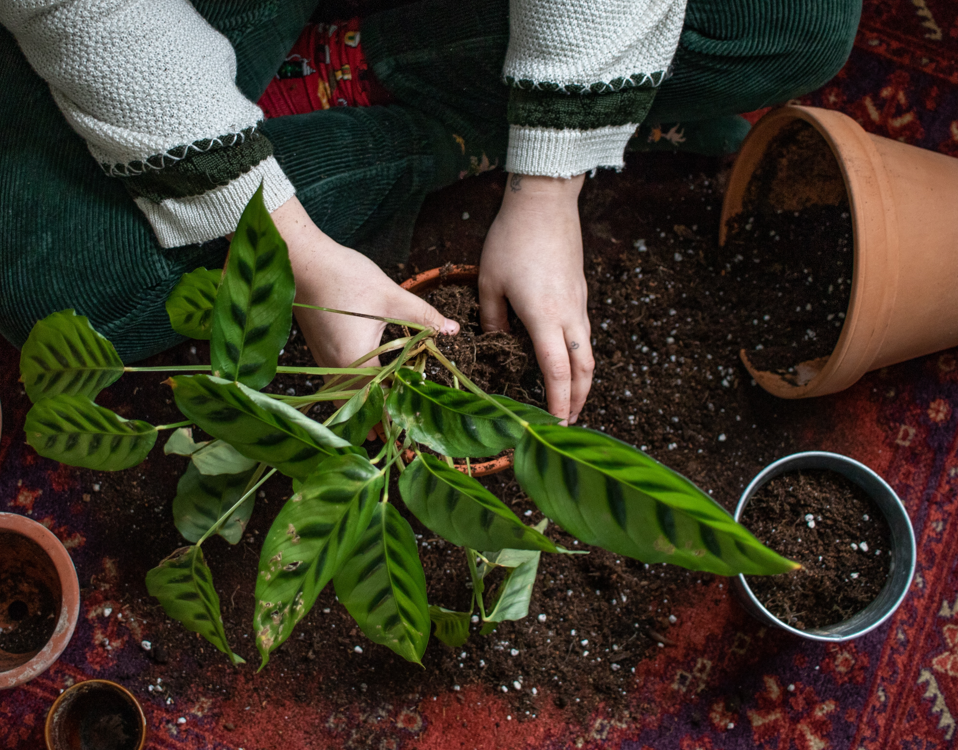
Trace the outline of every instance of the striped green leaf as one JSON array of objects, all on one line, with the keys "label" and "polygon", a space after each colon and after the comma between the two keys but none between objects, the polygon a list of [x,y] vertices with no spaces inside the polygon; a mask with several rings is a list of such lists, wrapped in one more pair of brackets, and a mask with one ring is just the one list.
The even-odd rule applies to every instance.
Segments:
[{"label": "striped green leaf", "polygon": [[[177,484],[177,493],[173,501],[172,509],[176,527],[187,541],[195,543],[237,502],[246,490],[249,481],[255,471],[251,469],[239,474],[220,474],[213,476],[205,476],[191,462]],[[251,495],[223,524],[216,532],[230,544],[235,544],[240,541],[253,509],[255,497]]]},{"label": "striped green leaf", "polygon": [[209,444],[209,440],[197,443],[193,438],[192,433],[192,428],[188,427],[182,427],[173,431],[164,445],[164,455],[172,455],[190,456],[201,448]]},{"label": "striped green leaf", "polygon": [[410,662],[421,663],[431,629],[427,602],[425,576],[419,557],[414,532],[408,523],[390,503],[379,503],[374,510],[372,521],[350,558],[334,579],[337,596],[370,640],[386,646]]},{"label": "striped green leaf", "polygon": [[381,421],[385,398],[380,385],[370,383],[343,405],[336,417],[335,421],[328,425],[331,431],[355,445],[362,445],[366,440],[371,429]]},{"label": "striped green leaf", "polygon": [[515,472],[521,487],[547,516],[582,541],[648,563],[667,562],[691,569],[726,575],[747,574],[772,574],[791,571],[798,566],[763,546],[751,533],[734,521],[728,513],[687,479],[632,447],[599,432],[574,427],[530,426],[515,453]]},{"label": "striped green leaf", "polygon": [[421,454],[408,466],[399,479],[399,489],[405,503],[421,522],[429,529],[457,546],[483,550],[496,551],[506,548],[557,552],[555,544],[537,531],[527,526],[503,503],[474,478],[452,468],[429,454]]},{"label": "striped green leaf", "polygon": [[267,535],[262,550],[256,587],[256,607],[254,619],[257,646],[262,657],[261,669],[269,661],[269,654],[288,638],[296,624],[309,612],[323,588],[348,559],[360,538],[369,525],[383,484],[382,474],[366,459],[356,455],[330,457],[320,464],[278,514]]},{"label": "striped green leaf", "polygon": [[156,441],[157,432],[154,426],[142,421],[128,421],[109,410],[96,404],[87,396],[62,394],[36,402],[27,414],[25,426],[27,441],[40,455],[72,466],[105,471],[118,471],[137,465],[145,459]]},{"label": "striped green leaf", "polygon": [[279,351],[288,340],[291,327],[295,285],[286,245],[273,224],[263,200],[261,186],[244,210],[231,244],[226,271],[214,302],[210,353],[213,374],[242,383],[257,390],[270,383],[275,375]]},{"label": "striped green leaf", "polygon": [[443,643],[453,648],[457,648],[463,645],[469,638],[469,629],[472,612],[461,612],[449,610],[438,606],[428,606],[428,612],[435,627],[435,635]]},{"label": "striped green leaf", "polygon": [[[521,561],[514,567],[510,569],[506,579],[500,587],[496,603],[491,612],[487,613],[484,621],[488,623],[497,623],[522,619],[527,616],[536,578],[541,552],[537,551],[524,551],[519,553],[522,557]],[[514,555],[512,562],[517,562]]]},{"label": "striped green leaf", "polygon": [[290,477],[304,480],[323,459],[336,454],[362,452],[318,423],[293,408],[243,385],[207,375],[176,376],[167,381],[172,386],[176,402],[182,413],[211,435],[227,442],[248,459],[264,462]]},{"label": "striped green leaf", "polygon": [[180,622],[189,630],[198,633],[218,649],[228,655],[235,666],[246,662],[232,651],[227,641],[222,621],[219,598],[213,586],[211,573],[198,546],[190,546],[179,549],[146,574],[146,584],[149,594],[157,598],[168,616]]},{"label": "striped green leaf", "polygon": [[111,342],[94,330],[86,317],[77,315],[73,309],[51,314],[34,325],[22,349],[20,361],[21,378],[28,396],[32,402],[61,394],[89,396],[92,400],[102,390],[117,380],[123,373],[123,364]]},{"label": "striped green leaf", "polygon": [[202,474],[209,475],[236,474],[250,471],[257,465],[258,461],[246,457],[225,441],[220,439],[199,447],[191,456],[191,461]]},{"label": "striped green leaf", "polygon": [[[394,384],[386,403],[387,410],[391,418],[405,429],[414,441],[423,444],[444,455],[463,458],[477,458],[493,456],[508,448],[515,447],[523,432],[522,425],[486,400],[470,392],[442,386],[424,379],[423,375],[409,369],[401,369],[395,374]],[[541,409],[523,404],[503,396],[492,396],[493,399],[527,422],[534,424],[556,424],[559,420]]]},{"label": "striped green leaf", "polygon": [[222,273],[219,269],[207,269],[202,267],[184,275],[168,297],[165,305],[173,330],[192,339],[209,340],[212,334],[212,324],[214,305]]}]

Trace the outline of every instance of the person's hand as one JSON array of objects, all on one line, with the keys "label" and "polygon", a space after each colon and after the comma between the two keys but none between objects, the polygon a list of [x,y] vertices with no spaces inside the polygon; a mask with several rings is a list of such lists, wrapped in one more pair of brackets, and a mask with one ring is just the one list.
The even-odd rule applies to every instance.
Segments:
[{"label": "person's hand", "polygon": [[483,330],[508,330],[506,299],[530,333],[544,378],[549,412],[570,424],[577,420],[591,386],[594,365],[587,308],[587,289],[583,268],[582,243],[577,201],[585,175],[567,179],[511,175],[501,208],[486,238],[480,264],[479,297]]},{"label": "person's hand", "polygon": [[[445,317],[423,300],[398,286],[370,259],[333,241],[315,225],[297,199],[293,198],[270,215],[288,246],[290,259],[296,282],[296,302],[336,309],[404,320],[430,327],[443,334],[456,334],[460,324]],[[365,318],[294,307],[298,323],[318,365],[326,367],[344,367],[380,345],[386,323]],[[379,365],[378,357],[363,364],[367,366]]]}]

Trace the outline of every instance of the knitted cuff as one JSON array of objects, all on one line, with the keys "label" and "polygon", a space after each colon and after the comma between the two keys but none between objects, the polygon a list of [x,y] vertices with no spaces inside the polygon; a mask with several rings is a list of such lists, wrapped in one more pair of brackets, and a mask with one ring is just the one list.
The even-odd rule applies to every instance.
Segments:
[{"label": "knitted cuff", "polygon": [[144,197],[137,198],[136,202],[152,226],[161,247],[169,248],[201,243],[224,236],[235,230],[244,208],[262,182],[264,189],[264,198],[267,209],[271,212],[294,196],[295,190],[274,158],[270,156],[225,185],[194,196],[168,199],[156,202]]},{"label": "knitted cuff", "polygon": [[626,145],[636,129],[637,124],[629,123],[624,125],[608,126],[585,130],[511,126],[505,171],[526,175],[536,175],[567,178],[603,167],[621,169],[624,165],[623,153]]}]

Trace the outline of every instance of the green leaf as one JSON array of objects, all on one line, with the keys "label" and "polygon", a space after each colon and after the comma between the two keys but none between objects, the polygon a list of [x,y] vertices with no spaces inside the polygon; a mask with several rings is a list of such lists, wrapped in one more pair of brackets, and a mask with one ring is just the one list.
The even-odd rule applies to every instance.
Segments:
[{"label": "green leaf", "polygon": [[[172,507],[175,525],[185,539],[190,542],[197,542],[243,495],[254,472],[252,469],[240,474],[221,474],[213,476],[204,476],[191,462],[179,481]],[[232,545],[240,541],[252,512],[255,500],[254,495],[250,495],[246,500],[216,532]]]},{"label": "green leaf", "polygon": [[265,539],[261,555],[255,595],[257,600],[254,621],[257,646],[262,657],[261,669],[268,662],[269,654],[286,640],[299,620],[309,612],[323,588],[348,559],[360,538],[369,525],[383,484],[382,474],[366,459],[356,455],[330,457],[320,464],[278,514]]},{"label": "green leaf", "polygon": [[190,456],[201,448],[209,444],[209,440],[198,443],[193,440],[192,433],[192,428],[186,427],[182,427],[173,431],[164,446],[164,455],[173,455]]},{"label": "green leaf", "polygon": [[527,526],[503,503],[474,478],[456,470],[432,456],[422,453],[408,466],[399,479],[399,490],[407,506],[426,527],[457,546],[483,550],[520,549],[533,549],[557,552],[556,545],[542,534]]},{"label": "green leaf", "polygon": [[504,549],[496,552],[484,552],[480,553],[481,562],[478,569],[480,576],[484,578],[496,567],[515,568],[535,558],[538,550],[526,550]]},{"label": "green leaf", "polygon": [[296,409],[240,384],[205,375],[174,377],[167,381],[173,389],[176,402],[182,413],[211,435],[228,442],[240,453],[250,459],[264,462],[293,478],[305,479],[322,460],[332,455],[346,453],[363,453],[362,449],[354,447]]},{"label": "green leaf", "polygon": [[685,478],[631,446],[598,432],[575,427],[530,426],[515,453],[515,472],[521,487],[547,516],[583,542],[649,563],[668,562],[694,570],[701,570],[729,576],[739,574],[773,574],[791,571],[798,566],[763,546],[725,510]]},{"label": "green leaf", "polygon": [[346,402],[333,422],[328,425],[331,431],[355,445],[361,445],[365,442],[370,430],[381,421],[385,399],[381,386],[377,384],[370,383]]},{"label": "green leaf", "polygon": [[[386,403],[387,410],[391,418],[405,429],[414,441],[423,444],[444,455],[463,458],[477,458],[493,456],[508,448],[515,447],[523,432],[523,426],[486,400],[470,392],[442,386],[427,380],[421,375],[410,369],[401,369],[396,373],[394,383]],[[556,424],[559,420],[538,408],[523,404],[503,396],[491,396],[495,401],[503,405],[522,419],[533,424]]]},{"label": "green leaf", "polygon": [[199,546],[190,546],[179,549],[146,574],[146,584],[149,594],[157,598],[168,616],[180,622],[189,630],[198,633],[218,649],[229,656],[234,665],[245,663],[241,657],[233,653],[227,641],[222,621],[219,598],[213,586],[211,574]]},{"label": "green leaf", "polygon": [[118,471],[137,465],[145,459],[156,441],[157,432],[155,427],[143,421],[128,421],[109,410],[96,404],[87,396],[62,394],[36,402],[27,414],[25,426],[27,441],[40,455],[72,466],[105,471]]},{"label": "green leaf", "polygon": [[215,300],[222,273],[219,269],[208,270],[202,267],[183,275],[180,281],[170,294],[165,305],[172,327],[176,332],[193,339],[202,340],[210,340],[212,333],[212,320]]},{"label": "green leaf", "polygon": [[272,221],[263,200],[261,186],[245,208],[230,247],[226,271],[214,304],[210,353],[213,375],[237,381],[257,390],[268,384],[275,376],[279,351],[289,338],[295,286],[286,245]]},{"label": "green leaf", "polygon": [[21,379],[30,400],[35,403],[45,398],[63,394],[89,396],[92,400],[102,390],[120,378],[123,373],[123,364],[111,342],[94,330],[86,317],[77,315],[73,309],[51,314],[34,325],[22,349],[20,361]]},{"label": "green leaf", "polygon": [[530,551],[525,553],[529,557],[516,567],[511,569],[507,577],[501,586],[495,607],[485,616],[484,621],[498,623],[508,620],[512,621],[522,619],[527,616],[537,573],[541,553],[537,551]]},{"label": "green leaf", "polygon": [[414,533],[411,527],[391,504],[379,503],[376,507],[370,524],[351,557],[334,579],[337,596],[370,640],[386,646],[410,662],[421,663],[431,629],[426,594],[425,576],[419,557]]},{"label": "green leaf", "polygon": [[454,611],[436,606],[428,606],[428,613],[435,627],[435,635],[443,643],[453,648],[457,648],[463,645],[469,638],[469,627],[472,613]]},{"label": "green leaf", "polygon": [[201,473],[207,475],[236,474],[249,471],[255,468],[258,461],[246,457],[223,439],[219,439],[201,446],[191,455],[192,462]]}]

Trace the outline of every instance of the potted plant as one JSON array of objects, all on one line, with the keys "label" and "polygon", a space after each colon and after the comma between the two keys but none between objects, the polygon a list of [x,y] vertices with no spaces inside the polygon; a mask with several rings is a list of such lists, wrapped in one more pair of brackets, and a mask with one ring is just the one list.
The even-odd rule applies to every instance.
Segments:
[{"label": "potted plant", "polygon": [[57,659],[70,641],[79,616],[79,588],[77,576],[70,556],[55,535],[39,523],[18,514],[0,513],[0,689],[12,688],[31,680],[49,668]]},{"label": "potted plant", "polygon": [[[886,621],[902,602],[910,586],[916,567],[916,545],[910,520],[902,502],[888,484],[872,470],[849,457],[827,452],[805,452],[789,455],[769,465],[753,479],[741,497],[735,513],[736,520],[747,517],[764,490],[779,482],[777,518],[767,536],[797,540],[796,550],[818,541],[821,548],[805,550],[805,566],[791,575],[806,578],[790,589],[777,586],[779,592],[757,591],[746,575],[738,575],[732,584],[747,610],[762,622],[807,639],[821,641],[842,641],[861,637]],[[879,593],[838,615],[833,614],[834,603],[841,598],[844,589],[861,585],[860,572],[869,567],[882,573],[872,575],[871,590]],[[815,578],[815,570],[840,561],[843,554],[852,561],[852,570],[844,580]],[[860,529],[870,529],[874,539],[883,538],[883,542],[867,544]],[[794,597],[792,602],[771,601],[783,593]],[[849,489],[860,497],[840,497],[841,491]],[[803,617],[813,625],[797,627]],[[810,611],[827,600],[829,607]],[[802,585],[819,591],[801,592]],[[851,511],[857,500],[864,504]],[[803,487],[798,478],[809,478]],[[873,563],[879,560],[884,564],[877,568]],[[815,505],[801,505],[803,500]]]},{"label": "potted plant", "polygon": [[[20,371],[32,405],[25,427],[28,442],[43,456],[90,469],[122,471],[146,458],[162,431],[173,430],[163,450],[191,457],[173,504],[175,524],[188,542],[147,574],[147,587],[172,617],[203,636],[236,663],[243,661],[229,646],[202,546],[214,533],[235,544],[240,538],[260,487],[278,472],[292,478],[294,493],[275,518],[263,544],[255,588],[254,633],[262,664],[290,635],[328,582],[366,636],[419,663],[434,624],[439,640],[457,645],[466,639],[475,609],[486,630],[526,615],[540,555],[569,553],[542,533],[546,527],[529,527],[466,471],[453,469],[453,459],[479,460],[514,448],[516,479],[545,515],[581,541],[650,563],[667,562],[724,575],[768,575],[792,570],[796,565],[763,546],[714,501],[687,480],[640,451],[597,431],[559,426],[546,411],[480,390],[439,351],[430,328],[385,318],[411,332],[377,348],[346,368],[280,367],[276,360],[290,333],[294,286],[286,248],[257,193],[245,210],[233,240],[225,272],[200,269],[184,276],[166,304],[175,329],[191,337],[210,339],[211,365],[170,368],[125,367],[109,342],[72,311],[57,312],[37,324],[23,348]],[[413,528],[397,509],[398,498],[425,527],[464,550],[470,573],[472,609],[453,612],[429,601]],[[95,403],[97,394],[125,373],[173,369],[167,382],[186,421],[159,426],[123,418]],[[260,392],[280,372],[326,377],[325,386],[304,396]],[[452,374],[454,387],[441,386],[424,378],[428,358]],[[485,576],[496,567],[507,571],[494,602],[484,598]],[[321,424],[305,414],[317,403],[346,401]],[[384,444],[370,455],[362,443],[378,421],[384,426]],[[399,351],[397,359],[378,367],[357,366],[386,351]],[[191,424],[211,435],[211,441],[193,441]]]},{"label": "potted plant", "polygon": [[[848,201],[853,231],[853,274],[849,306],[837,343],[830,355],[791,363],[792,376],[758,367],[743,348],[741,357],[755,381],[772,394],[785,398],[801,398],[835,393],[852,385],[866,372],[958,344],[958,297],[954,293],[954,280],[958,275],[958,256],[952,251],[958,242],[958,225],[953,219],[953,207],[958,184],[958,159],[866,133],[855,121],[840,112],[790,105],[771,111],[751,130],[735,162],[723,205],[720,244],[725,244],[736,216],[798,210],[811,206]],[[817,148],[833,155],[840,171],[837,193],[830,180],[818,180],[813,170],[806,169],[808,153],[793,159],[780,148],[780,137],[786,130],[804,125],[818,134]],[[772,171],[772,176],[759,190],[758,173]],[[774,258],[774,243],[769,242],[769,259]]]}]

